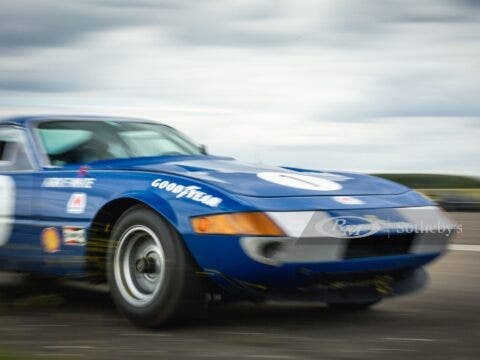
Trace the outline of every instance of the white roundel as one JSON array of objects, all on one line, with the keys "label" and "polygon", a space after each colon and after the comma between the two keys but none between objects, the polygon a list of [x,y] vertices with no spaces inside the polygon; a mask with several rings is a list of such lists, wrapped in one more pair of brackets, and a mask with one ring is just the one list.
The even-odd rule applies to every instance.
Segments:
[{"label": "white roundel", "polygon": [[7,176],[0,176],[0,247],[6,244],[10,238],[11,233],[13,225],[13,219],[15,208],[15,184],[12,178]]},{"label": "white roundel", "polygon": [[284,186],[301,189],[317,191],[333,191],[338,190],[343,188],[340,184],[327,179],[311,176],[285,172],[262,172],[257,174],[257,176],[264,180]]}]

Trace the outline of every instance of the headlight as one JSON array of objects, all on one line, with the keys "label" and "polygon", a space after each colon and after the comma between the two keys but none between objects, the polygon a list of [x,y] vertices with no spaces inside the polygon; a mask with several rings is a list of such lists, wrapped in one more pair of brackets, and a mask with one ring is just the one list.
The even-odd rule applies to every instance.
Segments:
[{"label": "headlight", "polygon": [[275,236],[285,236],[284,231],[277,225],[265,214],[261,212],[248,212],[244,213],[234,213],[205,216],[195,217],[191,219],[193,229],[198,234],[234,235]]}]

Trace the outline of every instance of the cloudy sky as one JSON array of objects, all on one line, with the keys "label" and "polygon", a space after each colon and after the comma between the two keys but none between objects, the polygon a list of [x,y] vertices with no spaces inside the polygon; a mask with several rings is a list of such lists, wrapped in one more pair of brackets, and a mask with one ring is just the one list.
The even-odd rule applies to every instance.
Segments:
[{"label": "cloudy sky", "polygon": [[41,113],[130,115],[155,119],[175,126],[208,147],[212,153],[230,155],[247,161],[312,168],[363,171],[442,172],[480,175],[480,0],[405,0],[401,1],[277,0],[0,0],[0,115]]}]

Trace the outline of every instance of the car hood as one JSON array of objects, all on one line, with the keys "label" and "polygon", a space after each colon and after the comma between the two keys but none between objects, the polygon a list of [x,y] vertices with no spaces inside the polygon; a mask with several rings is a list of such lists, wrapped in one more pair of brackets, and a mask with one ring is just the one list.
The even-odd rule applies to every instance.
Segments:
[{"label": "car hood", "polygon": [[398,194],[408,191],[408,188],[388,180],[361,174],[324,171],[316,171],[249,164],[238,161],[232,158],[211,156],[168,156],[170,157],[143,158],[102,161],[89,164],[89,168],[93,170],[110,170],[143,171],[177,175],[205,182],[231,193],[248,196],[263,197],[294,197],[326,195],[330,196],[363,195],[377,195]]}]

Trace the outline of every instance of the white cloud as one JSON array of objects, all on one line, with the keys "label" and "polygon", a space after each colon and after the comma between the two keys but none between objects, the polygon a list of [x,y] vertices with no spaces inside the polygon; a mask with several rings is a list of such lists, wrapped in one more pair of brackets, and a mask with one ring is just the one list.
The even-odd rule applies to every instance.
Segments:
[{"label": "white cloud", "polygon": [[4,14],[4,27],[9,29],[0,39],[4,50],[0,55],[0,114],[21,113],[89,113],[151,117],[176,126],[210,147],[215,153],[232,155],[247,160],[318,168],[322,167],[361,170],[398,170],[458,172],[480,174],[478,137],[480,116],[480,44],[476,34],[480,33],[479,8],[455,1],[395,2],[363,1],[359,3],[336,1],[260,1],[190,2],[168,1],[156,2],[92,1],[63,8],[61,16],[73,23],[66,27],[66,34],[56,34],[66,22],[57,20],[49,31],[49,7],[57,6],[55,0],[49,0],[36,17],[36,6],[21,9],[23,24],[32,30],[41,29],[31,40],[23,35],[21,43],[16,45],[14,28],[7,26],[19,11],[14,4]]}]

